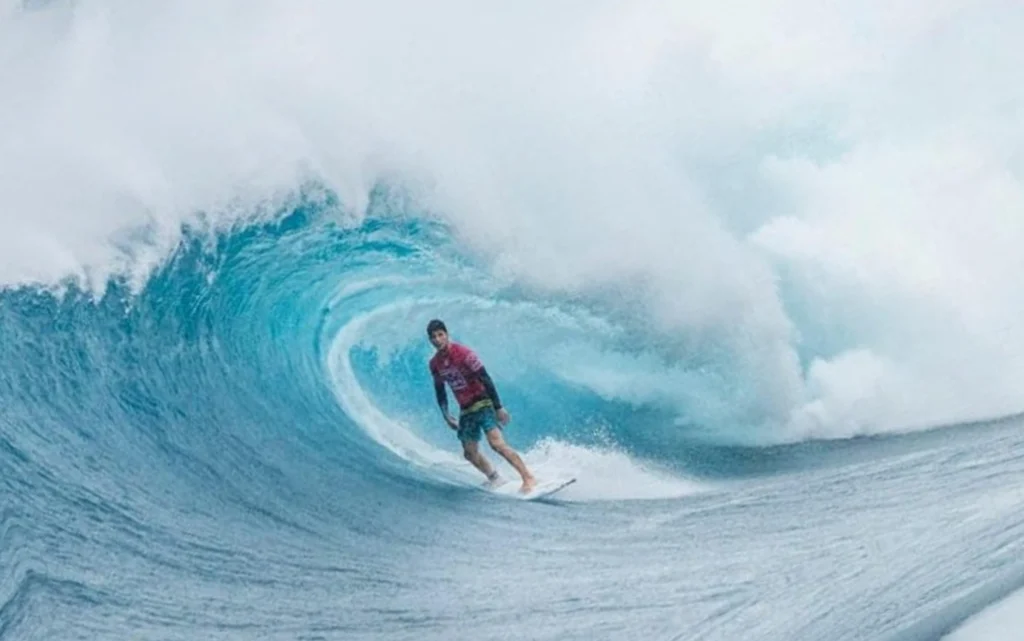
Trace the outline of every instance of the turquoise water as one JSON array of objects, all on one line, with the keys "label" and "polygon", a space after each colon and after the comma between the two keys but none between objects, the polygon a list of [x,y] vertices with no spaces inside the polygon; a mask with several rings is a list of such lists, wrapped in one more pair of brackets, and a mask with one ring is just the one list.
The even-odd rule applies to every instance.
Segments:
[{"label": "turquoise water", "polygon": [[[592,314],[498,289],[461,260],[442,230],[430,225],[369,220],[355,229],[338,229],[310,206],[288,213],[278,223],[250,227],[209,242],[189,241],[137,296],[113,284],[99,301],[71,290],[60,297],[30,287],[9,291],[2,298],[4,408],[0,472],[4,484],[1,629],[4,638],[418,639],[565,638],[834,639],[933,638],[971,611],[957,612],[963,593],[1001,584],[1018,569],[1021,549],[1018,484],[1024,471],[1019,421],[947,428],[910,436],[746,448],[662,436],[664,417],[654,410],[632,409],[558,378],[550,352],[564,347],[618,360],[614,324]],[[542,474],[573,473],[580,479],[553,503],[523,503],[483,493],[436,412],[425,364],[431,352],[421,328],[441,308],[455,332],[477,347],[496,376],[514,417],[506,436]]]},{"label": "turquoise water", "polygon": [[[823,5],[809,0],[774,0],[723,9],[709,4],[603,1],[508,4],[245,0],[132,3],[115,0],[0,1],[0,640],[407,640],[914,641],[1017,638],[1012,615],[1024,578],[1023,291],[1014,275],[1024,273],[1019,57],[1024,8],[1005,2]],[[426,322],[438,316],[484,359],[513,418],[504,435],[541,479],[573,475],[578,481],[547,501],[527,502],[486,492],[438,413],[427,366]]]}]

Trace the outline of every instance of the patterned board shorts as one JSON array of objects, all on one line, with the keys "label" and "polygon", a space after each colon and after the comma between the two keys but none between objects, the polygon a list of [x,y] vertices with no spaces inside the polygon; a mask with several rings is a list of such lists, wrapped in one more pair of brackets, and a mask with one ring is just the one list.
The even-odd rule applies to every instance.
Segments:
[{"label": "patterned board shorts", "polygon": [[461,414],[459,418],[458,439],[463,442],[472,441],[480,441],[483,433],[499,428],[500,426],[497,420],[496,412],[492,406],[485,406],[479,409]]}]

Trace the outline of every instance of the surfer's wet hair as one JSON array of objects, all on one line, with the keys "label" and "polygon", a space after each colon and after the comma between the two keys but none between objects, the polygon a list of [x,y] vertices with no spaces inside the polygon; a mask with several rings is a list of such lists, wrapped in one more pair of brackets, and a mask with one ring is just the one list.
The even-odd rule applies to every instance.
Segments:
[{"label": "surfer's wet hair", "polygon": [[428,337],[433,335],[433,333],[439,330],[444,331],[447,335],[448,331],[444,322],[438,319],[432,319],[428,324],[426,330]]}]

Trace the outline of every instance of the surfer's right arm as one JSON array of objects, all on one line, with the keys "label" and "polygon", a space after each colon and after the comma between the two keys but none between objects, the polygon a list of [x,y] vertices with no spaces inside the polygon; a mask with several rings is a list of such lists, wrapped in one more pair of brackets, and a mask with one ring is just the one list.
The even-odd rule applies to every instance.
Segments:
[{"label": "surfer's right arm", "polygon": [[444,380],[436,373],[432,371],[437,403],[441,410],[442,414],[449,426],[453,429],[458,429],[458,423],[455,418],[451,415],[448,409],[448,402]]}]

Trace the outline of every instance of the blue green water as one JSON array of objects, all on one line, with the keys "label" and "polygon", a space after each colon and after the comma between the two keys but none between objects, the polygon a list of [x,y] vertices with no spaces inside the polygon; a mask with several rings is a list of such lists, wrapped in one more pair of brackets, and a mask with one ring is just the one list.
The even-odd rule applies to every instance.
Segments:
[{"label": "blue green water", "polygon": [[[268,223],[210,237],[194,233],[137,294],[113,281],[99,299],[72,289],[57,294],[26,286],[0,296],[3,412],[0,416],[0,637],[7,639],[613,639],[933,639],[1017,585],[1022,539],[1017,487],[1024,472],[1019,421],[947,428],[911,436],[744,448],[687,439],[685,427],[669,426],[659,408],[608,398],[566,379],[556,360],[569,353],[623,365],[622,327],[580,303],[536,297],[501,286],[474,267],[440,226],[410,219],[372,218],[354,228],[340,228],[316,205],[303,205]],[[479,349],[514,415],[505,437],[543,474],[576,474],[580,480],[551,503],[528,503],[483,493],[437,413],[424,363],[431,353],[422,328],[441,309],[455,335]],[[641,363],[658,347],[627,341]]]}]

